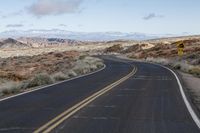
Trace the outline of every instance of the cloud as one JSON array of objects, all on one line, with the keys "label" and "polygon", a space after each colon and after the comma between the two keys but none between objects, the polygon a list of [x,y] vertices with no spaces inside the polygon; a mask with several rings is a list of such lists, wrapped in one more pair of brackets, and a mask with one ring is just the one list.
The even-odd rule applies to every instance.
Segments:
[{"label": "cloud", "polygon": [[3,15],[1,16],[0,17],[3,19],[8,18],[4,15]]},{"label": "cloud", "polygon": [[[11,17],[19,16],[23,14],[25,12],[23,10],[19,10],[19,11],[14,12],[2,15],[1,14],[1,18],[5,19]],[[1,12],[0,11],[0,13],[1,13]]]},{"label": "cloud", "polygon": [[80,28],[84,26],[81,24],[78,25],[79,29]]},{"label": "cloud", "polygon": [[145,20],[148,20],[156,18],[163,18],[165,16],[161,15],[158,15],[154,13],[151,13],[142,18]]},{"label": "cloud", "polygon": [[9,24],[5,26],[8,28],[16,28],[23,27],[25,25],[19,24]]},{"label": "cloud", "polygon": [[63,24],[59,24],[60,27],[67,27],[67,25]]},{"label": "cloud", "polygon": [[27,8],[28,12],[38,17],[50,15],[57,15],[71,13],[78,12],[80,9],[81,4],[83,0],[37,0],[36,2],[31,5]]},{"label": "cloud", "polygon": [[25,12],[22,10],[20,10],[9,14],[9,16],[19,16],[23,14]]}]

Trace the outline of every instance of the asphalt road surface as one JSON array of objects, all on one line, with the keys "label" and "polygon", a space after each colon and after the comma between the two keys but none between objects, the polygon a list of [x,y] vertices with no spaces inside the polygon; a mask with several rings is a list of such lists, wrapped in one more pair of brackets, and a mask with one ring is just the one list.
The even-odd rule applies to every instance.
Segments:
[{"label": "asphalt road surface", "polygon": [[131,62],[125,63],[116,59],[115,60],[106,58],[105,61],[107,67],[103,70],[94,74],[90,75],[43,89],[6,100],[0,102],[0,132],[11,133],[28,133],[36,130],[76,104],[114,82],[122,78],[131,72],[133,68],[132,65],[138,68],[135,75],[106,93],[100,96],[93,101],[86,105],[80,110],[76,112],[53,129],[51,132],[66,133],[199,133],[200,131],[191,117],[187,109],[181,96],[177,82],[173,74],[169,71],[159,66],[147,63]]}]

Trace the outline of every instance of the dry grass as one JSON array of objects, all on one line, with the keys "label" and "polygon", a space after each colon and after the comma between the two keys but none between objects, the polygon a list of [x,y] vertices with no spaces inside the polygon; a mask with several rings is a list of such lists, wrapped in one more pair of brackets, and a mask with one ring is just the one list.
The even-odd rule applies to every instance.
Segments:
[{"label": "dry grass", "polygon": [[38,47],[33,48],[15,49],[0,49],[0,57],[3,58],[15,57],[26,56],[42,55],[47,53],[54,52],[56,52],[55,51],[59,53],[60,52],[72,51],[87,52],[94,52],[96,53],[97,51],[101,52],[110,47],[117,44],[121,44],[124,47],[130,46],[136,43],[137,42],[131,41],[121,41],[123,42],[117,41],[113,41],[115,42],[88,42],[88,44],[86,43],[83,45],[77,45],[71,46],[69,45],[65,46],[61,45],[61,46],[48,47],[36,48]]},{"label": "dry grass", "polygon": [[89,55],[83,55],[78,52],[74,51],[69,51],[71,52],[53,52],[46,54],[34,56],[12,57],[5,59],[0,59],[0,96],[8,95],[13,94],[24,91],[27,89],[50,84],[55,83],[55,82],[64,80],[84,74],[94,71],[102,67],[103,65],[103,61],[99,59],[92,57],[87,56]]},{"label": "dry grass", "polygon": [[117,45],[114,45],[110,47],[105,50],[106,53],[112,53],[110,52],[117,53],[118,53],[123,50],[122,46],[119,44],[115,44]]},{"label": "dry grass", "polygon": [[71,77],[69,76],[71,75],[65,74],[62,72],[57,72],[58,73],[54,73],[52,76],[53,80],[56,81],[60,81],[65,80]]},{"label": "dry grass", "polygon": [[199,77],[200,79],[200,67],[194,67],[190,69],[189,72],[189,73]]},{"label": "dry grass", "polygon": [[179,59],[179,60],[175,58],[174,59],[158,58],[147,58],[146,61],[151,62],[152,62],[164,65],[173,67],[175,69],[181,70],[181,71],[192,74],[196,76],[199,76],[200,74],[200,67],[195,65],[190,64],[188,61],[182,60]]},{"label": "dry grass", "polygon": [[37,75],[36,75],[31,79],[29,80],[27,88],[30,88],[38,86],[46,85],[54,83],[53,78],[52,80],[51,76],[46,73],[42,73]]},{"label": "dry grass", "polygon": [[[164,39],[152,40],[144,42],[143,46],[138,44],[130,47],[128,49],[124,50],[123,54],[127,55],[130,58],[138,59],[142,59],[148,61],[162,64],[171,66],[176,69],[178,69],[184,72],[190,73],[194,75],[199,77],[200,57],[200,36],[196,36],[192,37],[170,38]],[[184,50],[184,54],[182,57],[178,57],[178,49],[176,43],[174,43],[178,40],[183,40],[185,46]],[[147,49],[141,48],[144,47],[147,43],[154,45],[154,46]]]}]

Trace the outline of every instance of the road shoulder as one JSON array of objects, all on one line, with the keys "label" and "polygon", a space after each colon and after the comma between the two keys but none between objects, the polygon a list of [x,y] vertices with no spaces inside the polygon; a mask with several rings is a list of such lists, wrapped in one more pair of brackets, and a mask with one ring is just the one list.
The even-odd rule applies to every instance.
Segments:
[{"label": "road shoulder", "polygon": [[191,102],[191,105],[192,103],[194,109],[199,117],[200,119],[200,78],[194,77],[193,75],[181,72],[182,71],[178,71],[178,73],[179,75],[187,95],[189,96],[187,96]]},{"label": "road shoulder", "polygon": [[[172,72],[177,79],[177,83],[179,84],[179,88],[184,101],[186,106],[197,126],[200,128],[200,105],[200,89],[199,89],[196,87],[197,85],[200,86],[200,79],[198,78],[192,77],[192,75],[190,75],[190,78],[184,78],[188,76],[185,76],[177,71],[173,70],[170,66],[165,66],[161,64],[144,61],[141,61],[135,60],[125,57],[121,57],[121,58],[138,62],[144,62],[156,65],[158,65],[166,69],[167,69]],[[189,90],[191,90],[195,96],[195,97],[189,92]],[[194,97],[196,103],[192,102],[194,101]],[[198,82],[198,84],[194,84],[197,82]],[[120,58],[120,56],[117,57]],[[198,105],[196,104],[197,102],[198,104]],[[192,80],[193,82],[190,81]],[[189,88],[191,89],[188,89]]]}]

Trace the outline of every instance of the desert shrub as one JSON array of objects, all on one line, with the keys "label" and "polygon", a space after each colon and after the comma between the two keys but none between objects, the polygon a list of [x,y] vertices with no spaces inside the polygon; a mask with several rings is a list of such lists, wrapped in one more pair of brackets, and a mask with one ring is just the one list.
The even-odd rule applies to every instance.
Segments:
[{"label": "desert shrub", "polygon": [[192,54],[185,56],[184,59],[195,59],[199,56],[196,54]]},{"label": "desert shrub", "polygon": [[73,69],[76,74],[79,75],[84,74],[83,69],[79,68],[80,69]]},{"label": "desert shrub", "polygon": [[42,74],[35,75],[29,82],[27,87],[29,87],[29,88],[43,85],[52,84],[53,83],[53,79],[47,74],[46,73],[42,73]]},{"label": "desert shrub", "polygon": [[84,57],[86,58],[81,62],[84,62],[90,64],[96,65],[98,63],[102,63],[103,65],[103,61],[102,60],[98,58],[92,57],[86,56],[88,57]]},{"label": "desert shrub", "polygon": [[[34,89],[31,87],[35,87],[43,85],[51,84],[57,81],[61,81],[66,79],[75,77],[84,74],[97,70],[99,68],[103,67],[103,65],[104,65],[102,60],[94,57],[86,56],[88,55],[84,55],[81,57],[77,58],[77,60],[66,61],[62,61],[56,60],[55,64],[54,62],[54,67],[49,66],[51,62],[47,61],[43,62],[47,68],[42,67],[36,72],[34,73],[41,73],[39,74],[33,75],[27,78],[21,77],[20,76],[22,75],[18,75],[14,73],[8,74],[4,72],[0,72],[0,85],[1,83],[0,90],[0,96],[12,94],[24,91],[27,89]],[[39,66],[34,64],[33,63],[34,67],[38,67]],[[52,75],[50,75],[46,73],[50,73]],[[4,76],[5,74],[6,78]],[[11,79],[9,78],[12,77]]]},{"label": "desert shrub", "polygon": [[74,69],[73,69],[76,74],[80,75],[88,73],[94,70],[94,68],[88,67],[82,67]]},{"label": "desert shrub", "polygon": [[75,63],[73,70],[76,74],[80,75],[83,74],[88,73],[97,69],[98,68],[102,67],[103,65],[102,60],[101,60],[97,58],[91,57],[86,56],[83,60],[79,60],[76,62]]},{"label": "desert shrub", "polygon": [[115,44],[117,45],[114,45],[106,49],[106,52],[119,52],[123,50],[122,46],[119,44]]},{"label": "desert shrub", "polygon": [[191,63],[193,65],[200,65],[200,58],[199,58],[192,60]]},{"label": "desert shrub", "polygon": [[200,68],[199,67],[195,67],[191,69],[190,68],[189,73],[197,76],[200,77]]},{"label": "desert shrub", "polygon": [[18,85],[18,89],[23,90],[27,89],[29,84],[29,80],[25,80],[27,81],[23,81]]},{"label": "desert shrub", "polygon": [[138,58],[136,54],[131,54],[126,56],[129,58],[137,59]]},{"label": "desert shrub", "polygon": [[141,46],[138,44],[131,46],[124,50],[123,53],[127,53],[134,52],[141,50]]},{"label": "desert shrub", "polygon": [[2,78],[15,81],[21,81],[26,79],[26,77],[22,75],[18,74],[20,73],[14,72],[10,72],[0,71],[0,78]]},{"label": "desert shrub", "polygon": [[5,79],[4,83],[1,84],[0,89],[0,90],[13,88],[17,86],[17,83],[12,81],[6,80]]},{"label": "desert shrub", "polygon": [[154,47],[147,50],[149,51],[158,51],[162,48],[158,45],[157,45]]},{"label": "desert shrub", "polygon": [[78,75],[77,73],[72,70],[70,70],[66,72],[66,75],[71,78],[72,77],[74,77]]},{"label": "desert shrub", "polygon": [[9,95],[14,94],[20,92],[20,89],[14,88],[12,89],[4,89],[2,92],[3,95]]},{"label": "desert shrub", "polygon": [[181,66],[181,70],[184,72],[190,72],[188,71],[194,67],[186,62],[179,62],[180,66]]},{"label": "desert shrub", "polygon": [[61,53],[55,53],[54,56],[59,58],[63,57],[63,54]]},{"label": "desert shrub", "polygon": [[181,65],[180,64],[176,64],[172,67],[175,69],[181,70],[179,69],[181,69]]},{"label": "desert shrub", "polygon": [[99,62],[96,64],[97,68],[101,68],[105,65],[101,62]]},{"label": "desert shrub", "polygon": [[53,74],[52,77],[55,81],[60,81],[65,80],[69,78],[69,76],[64,74],[65,73],[60,72],[56,72],[58,73]]},{"label": "desert shrub", "polygon": [[2,95],[7,95],[11,94],[11,91],[9,89],[5,89],[2,91]]},{"label": "desert shrub", "polygon": [[158,63],[164,65],[170,65],[171,63],[172,62],[168,59],[162,58],[157,58],[149,57],[151,58],[147,57],[146,61]]},{"label": "desert shrub", "polygon": [[21,83],[22,82],[17,83],[17,82],[8,81],[4,83],[3,83],[0,88],[0,91],[1,95],[7,95],[14,94],[20,91],[21,89],[21,85],[20,87]]},{"label": "desert shrub", "polygon": [[79,59],[82,60],[86,58],[86,55],[83,55],[79,56]]}]

